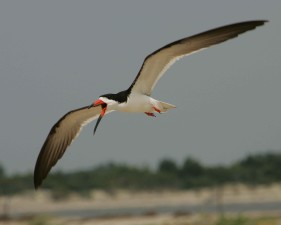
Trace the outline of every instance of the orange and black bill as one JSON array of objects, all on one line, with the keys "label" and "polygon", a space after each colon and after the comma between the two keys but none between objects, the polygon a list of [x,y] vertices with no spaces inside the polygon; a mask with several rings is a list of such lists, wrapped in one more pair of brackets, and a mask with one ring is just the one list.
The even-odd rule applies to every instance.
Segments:
[{"label": "orange and black bill", "polygon": [[98,119],[97,120],[96,124],[94,128],[93,135],[94,135],[101,120],[105,114],[107,108],[107,104],[103,102],[104,103],[98,104],[94,103],[93,105],[94,107],[100,105],[102,109],[102,110]]}]

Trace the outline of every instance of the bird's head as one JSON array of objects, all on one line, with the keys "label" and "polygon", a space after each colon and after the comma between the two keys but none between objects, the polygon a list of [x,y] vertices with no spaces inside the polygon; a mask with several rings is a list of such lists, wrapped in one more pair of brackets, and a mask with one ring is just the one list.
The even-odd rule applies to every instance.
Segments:
[{"label": "bird's head", "polygon": [[108,107],[109,106],[115,105],[117,102],[110,97],[114,94],[106,94],[101,96],[88,107],[89,109],[93,107],[97,107],[100,106],[101,108],[101,112],[94,129],[94,135],[95,133],[97,128],[101,120],[105,114]]},{"label": "bird's head", "polygon": [[101,108],[106,110],[107,106],[112,106],[116,104],[117,104],[117,102],[114,98],[115,94],[104,94],[106,95],[102,95],[95,101],[89,106],[89,108],[94,107],[101,106]]}]

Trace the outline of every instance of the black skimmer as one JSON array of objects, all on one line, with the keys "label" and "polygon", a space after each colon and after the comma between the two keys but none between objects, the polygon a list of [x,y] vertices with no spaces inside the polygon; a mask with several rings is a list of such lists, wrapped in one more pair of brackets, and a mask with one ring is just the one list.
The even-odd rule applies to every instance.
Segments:
[{"label": "black skimmer", "polygon": [[161,113],[176,107],[174,105],[157,100],[151,97],[152,92],[157,82],[168,68],[176,61],[181,58],[199,51],[211,46],[236,37],[241,34],[262,25],[268,21],[262,20],[249,21],[232,24],[214,29],[189,37],[173,42],[155,51],[146,57],[138,74],[129,88],[116,94],[109,94],[101,95],[93,104],[77,109],[71,111],[67,113],[51,128],[50,132],[45,141],[36,162],[34,173],[34,185],[36,190],[48,174],[51,169],[63,155],[67,148],[78,135],[82,127],[94,120],[98,119],[94,129],[94,134],[103,116],[113,111],[132,112],[138,112],[145,113],[149,116],[155,116],[154,112]]}]

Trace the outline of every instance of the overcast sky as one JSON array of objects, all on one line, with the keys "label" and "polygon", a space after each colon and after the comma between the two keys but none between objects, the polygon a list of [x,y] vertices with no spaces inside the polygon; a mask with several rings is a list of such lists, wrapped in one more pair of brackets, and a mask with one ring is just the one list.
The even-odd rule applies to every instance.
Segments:
[{"label": "overcast sky", "polygon": [[9,173],[33,171],[35,162],[42,145],[50,129],[56,121],[68,111],[90,104],[102,94],[124,90],[130,85],[137,73],[145,56],[166,44],[181,38],[223,25],[247,20],[266,19],[270,21],[266,25],[232,40],[180,60],[170,68],[155,89],[152,97],[174,104],[177,108],[154,118],[148,117],[144,114],[113,113],[105,116],[93,138],[94,123],[87,125],[54,169],[70,170],[87,168],[109,161],[123,162],[133,164],[154,166],[165,156],[180,162],[189,155],[207,164],[228,164],[251,153],[271,151],[279,151],[281,147],[281,35],[281,1],[275,0],[242,0],[230,1],[222,0],[202,1],[198,0],[188,1],[130,1],[27,1],[0,1],[0,101],[1,105],[0,130],[0,162]]}]

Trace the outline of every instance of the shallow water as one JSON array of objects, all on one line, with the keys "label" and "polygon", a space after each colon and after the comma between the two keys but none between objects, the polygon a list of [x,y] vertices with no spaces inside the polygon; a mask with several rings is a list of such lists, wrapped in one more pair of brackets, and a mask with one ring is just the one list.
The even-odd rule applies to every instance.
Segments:
[{"label": "shallow water", "polygon": [[[95,209],[83,209],[71,210],[49,211],[43,212],[37,214],[47,214],[52,216],[69,217],[89,218],[110,217],[130,216],[153,215],[168,213],[176,215],[188,214],[197,213],[235,213],[258,212],[281,212],[281,202],[266,202],[264,203],[237,203],[218,205],[211,204],[199,205],[186,205],[170,206],[142,207],[125,207],[117,208]],[[25,216],[28,214],[13,214],[10,216],[15,217]]]}]

